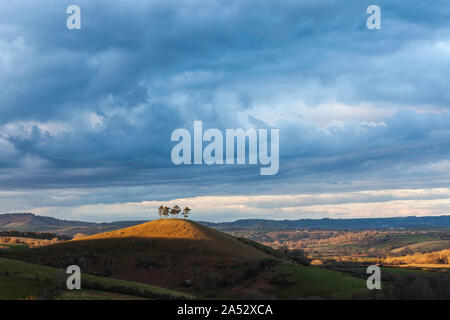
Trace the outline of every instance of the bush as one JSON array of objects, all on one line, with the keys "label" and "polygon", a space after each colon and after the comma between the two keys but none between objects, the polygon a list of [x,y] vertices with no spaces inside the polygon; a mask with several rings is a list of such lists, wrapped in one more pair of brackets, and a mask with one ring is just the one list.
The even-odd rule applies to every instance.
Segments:
[{"label": "bush", "polygon": [[269,269],[270,268],[280,263],[280,261],[272,258],[266,258],[258,261],[257,266],[259,270]]},{"label": "bush", "polygon": [[218,273],[208,273],[203,277],[201,282],[199,285],[203,292],[204,291],[208,291],[222,287],[223,287],[228,283],[223,275]]},{"label": "bush", "polygon": [[309,266],[311,261],[308,257],[306,253],[302,250],[298,249],[293,249],[295,250],[289,250],[287,253],[288,257],[294,261],[298,264],[306,266]]},{"label": "bush", "polygon": [[269,283],[273,285],[280,286],[288,286],[294,284],[295,282],[290,279],[288,274],[282,273],[276,273],[270,278],[269,279]]},{"label": "bush", "polygon": [[271,258],[264,258],[252,264],[248,267],[246,269],[242,275],[242,280],[246,280],[250,278],[255,277],[262,271],[269,269],[274,266],[280,263],[280,260],[275,259]]}]

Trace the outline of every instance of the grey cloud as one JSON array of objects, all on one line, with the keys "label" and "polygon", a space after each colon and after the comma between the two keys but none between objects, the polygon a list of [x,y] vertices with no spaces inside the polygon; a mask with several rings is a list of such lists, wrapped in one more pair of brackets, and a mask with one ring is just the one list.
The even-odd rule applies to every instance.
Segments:
[{"label": "grey cloud", "polygon": [[[426,172],[418,173],[415,181],[402,180],[410,168],[448,159],[450,136],[448,130],[450,118],[443,110],[449,107],[450,40],[448,15],[450,7],[446,1],[378,1],[382,11],[383,30],[369,31],[365,27],[367,1],[202,1],[196,2],[174,1],[79,1],[83,18],[82,31],[68,31],[65,27],[65,9],[71,1],[50,1],[31,2],[26,1],[2,2],[0,8],[5,17],[0,25],[0,127],[34,121],[28,134],[0,130],[0,188],[7,189],[75,188],[145,188],[158,191],[159,197],[199,194],[284,191],[295,185],[295,189],[331,187],[329,181],[359,181],[368,178],[374,186],[381,179],[397,175],[397,185],[419,185]],[[261,104],[271,105],[285,120],[280,122],[281,145],[280,174],[273,177],[260,177],[255,167],[212,168],[174,167],[170,161],[170,132],[180,127],[191,128],[193,120],[203,120],[207,127],[238,128],[250,124],[255,126],[272,125],[258,112]],[[385,125],[373,126],[357,121],[347,121],[340,127],[321,128],[310,119],[291,115],[281,102],[280,95],[313,108],[330,100],[352,105],[368,103],[388,108],[412,108],[417,111],[401,111],[392,116],[380,116]],[[106,191],[87,201],[141,199],[149,195],[141,192],[110,196]],[[60,132],[50,133],[42,127],[54,121],[63,127]],[[387,168],[397,168],[394,174]],[[440,109],[440,114],[429,113]]]}]

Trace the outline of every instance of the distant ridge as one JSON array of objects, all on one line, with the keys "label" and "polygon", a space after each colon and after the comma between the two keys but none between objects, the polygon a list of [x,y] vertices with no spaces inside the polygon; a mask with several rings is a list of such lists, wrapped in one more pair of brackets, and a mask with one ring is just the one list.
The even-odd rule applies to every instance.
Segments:
[{"label": "distant ridge", "polygon": [[123,228],[145,222],[146,221],[122,221],[107,223],[100,223],[66,220],[59,219],[51,217],[36,215],[32,213],[6,213],[4,214],[0,214],[0,231],[22,231],[45,232],[50,232],[62,235],[72,236],[77,233],[92,234]]},{"label": "distant ridge", "polygon": [[[420,229],[450,227],[450,215],[437,216],[417,217],[414,216],[406,217],[372,218],[350,219],[331,219],[327,218],[321,219],[277,220],[255,219],[243,219],[230,222],[215,223],[209,222],[197,222],[199,223],[222,231],[242,229],[262,230],[260,229],[281,230],[303,229],[354,230],[401,229]],[[8,213],[4,214],[0,214],[0,231],[7,231],[11,230],[20,231],[27,231],[50,232],[59,234],[72,236],[77,233],[81,233],[89,235],[120,229],[141,224],[148,221],[119,221],[108,223],[100,223],[77,221],[65,220],[49,217],[36,215],[32,213]]]},{"label": "distant ridge", "polygon": [[95,225],[95,223],[84,222],[76,221],[63,220],[51,217],[42,216],[36,215],[32,213],[8,213],[4,214],[0,214],[0,228],[16,228],[39,227],[54,227],[71,226],[75,225],[84,226]]},{"label": "distant ridge", "polygon": [[250,229],[254,230],[263,229],[274,229],[278,230],[297,229],[314,229],[341,230],[345,229],[352,230],[357,230],[396,229],[416,229],[425,228],[450,227],[450,215],[437,216],[417,217],[416,216],[404,217],[374,218],[346,219],[331,219],[327,218],[321,219],[278,220],[252,219],[245,219],[232,222],[215,223],[203,222],[203,224],[223,230],[230,229]]}]

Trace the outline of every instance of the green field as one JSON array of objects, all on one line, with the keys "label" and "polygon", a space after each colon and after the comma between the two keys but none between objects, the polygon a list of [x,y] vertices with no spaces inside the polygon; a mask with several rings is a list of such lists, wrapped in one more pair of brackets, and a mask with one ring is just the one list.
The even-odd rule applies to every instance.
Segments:
[{"label": "green field", "polygon": [[9,300],[24,299],[29,296],[37,296],[46,287],[46,283],[42,281],[38,280],[31,279],[18,276],[10,276],[0,275],[0,300],[4,299]]},{"label": "green field", "polygon": [[367,291],[365,280],[347,274],[318,267],[287,264],[280,264],[273,269],[277,272],[288,276],[286,277],[292,284],[280,289],[275,292],[276,296],[282,299],[315,298],[350,299],[352,295],[357,294],[363,291]]},{"label": "green field", "polygon": [[[439,299],[450,299],[450,274],[445,270],[428,270],[389,267],[381,267],[381,283],[382,291],[375,290],[358,295],[357,298],[366,299],[410,300]],[[363,278],[367,278],[366,267],[356,266],[348,266],[344,267],[334,267],[333,269],[348,273]]]},{"label": "green field", "polygon": [[[286,299],[309,298],[322,298],[349,299],[354,294],[366,290],[365,283],[363,279],[339,272],[317,267],[307,267],[299,265],[281,264],[272,268],[274,274],[286,274],[292,284],[286,287],[282,286],[272,293],[278,298]],[[15,260],[0,258],[0,299],[24,299],[30,296],[39,297],[43,290],[54,285],[55,279],[65,280],[67,276],[64,271],[59,269],[26,263]],[[58,293],[52,299],[71,300],[108,300],[145,299],[149,296],[124,292],[119,292],[113,288],[131,288],[136,292],[149,292],[168,295],[174,298],[193,298],[192,296],[171,290],[148,285],[110,278],[106,278],[82,274],[82,290],[69,291],[66,289]],[[105,288],[109,288],[113,290],[105,290],[94,288],[83,288],[83,284],[88,287],[94,283],[99,284]]]},{"label": "green field", "polygon": [[135,296],[103,291],[95,290],[85,289],[83,290],[79,290],[67,291],[60,294],[55,297],[55,300],[145,300],[146,298]]},{"label": "green field", "polygon": [[28,249],[28,245],[24,244],[0,244],[0,251],[16,252],[23,251]]},{"label": "green field", "polygon": [[432,236],[424,234],[425,235],[419,234],[394,234],[383,238],[380,242],[373,244],[377,247],[384,247],[388,246],[393,248],[397,248],[405,246],[412,244],[417,243],[428,241],[437,241],[442,240],[438,237]]},{"label": "green field", "polygon": [[[0,258],[0,299],[23,299],[30,295],[39,296],[45,288],[54,286],[56,282],[64,282],[67,276],[63,270],[55,268],[31,264],[20,261],[10,259]],[[71,292],[64,295],[62,291],[60,298],[67,298],[73,296],[81,297],[84,293],[83,286],[104,288],[108,290],[94,290],[95,292],[104,292],[99,295],[101,300],[108,296],[108,292],[123,293],[117,291],[126,291],[133,292],[133,294],[125,294],[126,297],[137,296],[147,297],[152,295],[159,296],[165,296],[175,298],[193,298],[190,295],[167,289],[149,285],[127,281],[84,274],[82,274],[82,288],[78,293]],[[96,298],[91,293],[90,298]]]}]

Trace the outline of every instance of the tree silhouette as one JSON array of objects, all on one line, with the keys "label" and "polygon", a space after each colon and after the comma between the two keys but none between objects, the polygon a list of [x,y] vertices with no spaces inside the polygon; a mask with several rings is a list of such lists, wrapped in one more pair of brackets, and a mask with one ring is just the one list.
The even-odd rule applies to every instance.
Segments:
[{"label": "tree silhouette", "polygon": [[183,210],[183,215],[185,219],[187,219],[189,215],[191,210],[190,208],[186,206]]},{"label": "tree silhouette", "polygon": [[181,211],[181,208],[177,205],[176,205],[171,209],[170,210],[170,214],[174,216],[175,216],[175,219]]},{"label": "tree silhouette", "polygon": [[164,205],[163,210],[162,212],[164,217],[168,217],[169,216],[170,208],[166,206],[165,207]]},{"label": "tree silhouette", "polygon": [[170,215],[177,219],[178,215],[182,212],[182,213],[185,219],[187,219],[189,215],[191,210],[189,207],[185,207],[183,210],[177,205],[171,208],[163,205],[161,205],[158,209],[158,213],[161,219],[162,218],[166,218]]}]

